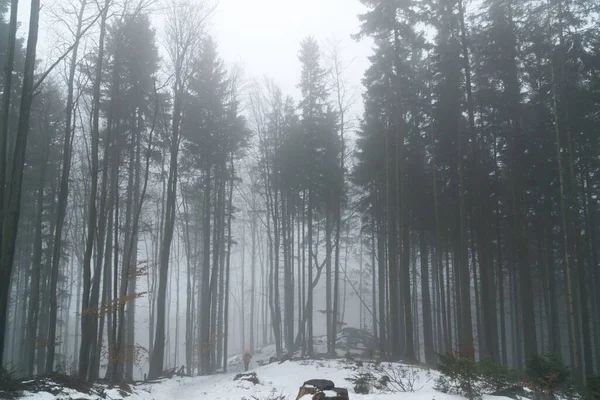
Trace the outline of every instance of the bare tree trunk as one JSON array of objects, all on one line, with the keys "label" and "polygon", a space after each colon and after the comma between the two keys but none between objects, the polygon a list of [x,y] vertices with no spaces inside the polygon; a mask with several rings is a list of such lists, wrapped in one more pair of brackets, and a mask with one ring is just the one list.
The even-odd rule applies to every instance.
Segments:
[{"label": "bare tree trunk", "polygon": [[293,224],[290,220],[291,209],[290,198],[282,193],[282,206],[281,225],[283,237],[284,260],[284,336],[287,353],[291,358],[294,351],[294,296],[293,273],[293,252],[292,247],[293,239],[290,233],[293,232]]},{"label": "bare tree trunk", "polygon": [[375,224],[374,218],[373,217],[372,222],[373,225],[371,231],[371,277],[372,305],[373,314],[372,323],[372,329],[373,335],[375,339],[379,339],[377,322],[378,318],[377,303],[377,284],[376,286],[377,278],[376,257]]},{"label": "bare tree trunk", "polygon": [[[246,281],[246,256],[245,258],[246,250],[246,220],[244,220],[242,224],[241,241],[241,265],[240,300],[240,313],[241,325],[240,329],[241,351],[244,352],[249,349],[246,345],[246,308],[245,304],[246,284],[245,279]],[[252,355],[254,350],[249,350]],[[232,330],[235,331],[235,327],[234,326]]]},{"label": "bare tree trunk", "polygon": [[[477,271],[481,264],[482,263],[477,263],[476,250],[477,243],[475,241],[475,234],[473,229],[471,227],[471,234],[472,238],[471,247],[471,266],[473,277],[473,283],[475,303],[475,321],[477,336],[478,350],[479,358],[487,358],[487,338],[482,333],[482,328],[481,317],[482,311],[480,297],[480,285]],[[486,353],[486,357],[482,356]]]},{"label": "bare tree trunk", "polygon": [[308,280],[309,284],[307,298],[307,309],[305,313],[306,317],[305,317],[308,321],[307,350],[308,356],[311,357],[314,355],[313,340],[313,289],[310,284],[313,280],[313,226],[313,196],[312,191],[310,188],[308,191],[308,235]]},{"label": "bare tree trunk", "polygon": [[218,341],[217,311],[219,304],[218,302],[219,282],[222,276],[220,269],[221,248],[223,237],[222,233],[223,229],[221,216],[224,205],[224,180],[222,167],[215,167],[215,184],[214,197],[213,230],[212,271],[210,277],[210,292],[211,296],[210,309],[210,333],[209,352],[210,366],[209,373],[213,372],[216,366],[218,360],[215,356],[215,352]]},{"label": "bare tree trunk", "polygon": [[[302,221],[304,214],[304,201],[300,202],[300,198],[298,197],[296,228],[297,272],[297,287],[298,309],[297,311],[298,315],[298,329],[301,329],[300,323],[303,319],[303,314],[302,305],[304,304],[305,276],[304,272],[305,268],[304,262],[305,248],[305,240],[304,236],[301,232],[301,225],[303,226],[304,222]],[[297,344],[302,346],[302,354],[306,353],[303,338],[301,342]],[[302,211],[298,208],[302,206]]]},{"label": "bare tree trunk", "polygon": [[[114,162],[111,165],[111,183],[106,216],[108,223],[106,230],[106,244],[104,247],[104,268],[102,282],[103,286],[102,293],[102,300],[99,307],[99,327],[97,337],[96,347],[92,346],[95,351],[91,358],[94,362],[90,367],[90,375],[93,377],[99,377],[100,361],[102,354],[103,337],[105,320],[108,320],[107,327],[108,348],[109,360],[115,360],[120,356],[115,353],[115,340],[112,329],[114,309],[113,293],[112,288],[112,279],[117,279],[116,274],[114,278],[111,270],[113,257],[113,237],[114,227],[118,225],[118,194],[116,188],[116,180],[112,180],[118,173],[118,164],[114,158]],[[113,375],[113,362],[109,362],[107,366],[106,377],[108,379]],[[114,295],[116,298],[117,294],[115,291]]]},{"label": "bare tree trunk", "polygon": [[[446,352],[452,352],[454,349],[452,338],[455,337],[452,327],[453,315],[452,315],[451,292],[451,282],[450,273],[449,258],[450,246],[448,241],[446,241],[447,246],[446,247],[445,268],[446,284],[445,282],[446,292],[446,306],[447,322],[448,326],[447,331],[447,337]],[[457,324],[454,325],[457,326]]]},{"label": "bare tree trunk", "polygon": [[[136,271],[131,269],[136,267],[137,251],[138,227],[148,182],[153,135],[155,127],[157,110],[155,110],[154,120],[149,135],[148,148],[145,161],[145,170],[143,186],[140,194],[138,196],[140,180],[140,154],[139,131],[136,138],[132,138],[132,147],[130,157],[130,184],[128,189],[127,220],[131,219],[131,226],[130,231],[126,232],[126,236],[119,293],[115,285],[115,296],[119,299],[115,316],[115,337],[113,346],[117,356],[112,359],[112,379],[117,381],[126,377],[132,379],[133,362],[132,358],[134,354],[133,348],[135,344],[132,339],[134,335],[133,328],[133,314],[135,295],[134,290]],[[128,302],[128,310],[129,325],[127,329],[128,340],[125,342],[125,306]],[[115,281],[119,272],[115,263]],[[155,91],[154,96],[158,96]],[[134,145],[136,150],[134,155]],[[114,259],[116,264],[118,259]]]},{"label": "bare tree trunk", "polygon": [[[558,295],[556,285],[554,254],[553,224],[549,223],[545,228],[546,244],[545,242],[546,254],[546,259],[544,271],[548,289],[549,311],[547,318],[549,325],[549,344],[550,352],[556,355],[561,355],[561,340],[560,323],[558,313],[558,308],[557,299]],[[547,212],[548,221],[551,221],[552,206],[550,196],[545,196],[544,202]]]},{"label": "bare tree trunk", "polygon": [[[302,190],[302,231],[301,235],[302,239],[302,270],[301,274],[302,278],[302,287],[300,292],[302,300],[300,306],[301,309],[303,304],[307,303],[307,287],[306,282],[307,276],[306,253],[307,255],[306,242],[307,242],[306,231],[307,220],[306,213],[306,190]],[[298,327],[299,331],[297,335],[301,337],[302,347],[302,357],[306,356],[307,346],[306,324],[302,323]],[[299,316],[302,315],[301,321],[306,321],[306,314],[303,310],[299,311]]]},{"label": "bare tree trunk", "polygon": [[89,204],[87,236],[83,267],[83,292],[81,314],[81,339],[79,359],[79,379],[87,379],[89,369],[93,331],[91,326],[95,317],[90,311],[91,273],[91,264],[97,220],[97,210],[96,201],[98,181],[98,160],[99,138],[99,118],[101,94],[100,90],[102,78],[102,67],[104,56],[104,41],[106,33],[106,23],[109,5],[111,0],[105,0],[105,5],[101,19],[98,55],[96,65],[92,100],[93,112],[92,118],[91,163],[90,173],[91,177],[91,186]]},{"label": "bare tree trunk", "polygon": [[225,278],[226,236],[225,232],[226,226],[225,220],[226,216],[226,185],[227,181],[226,176],[226,168],[224,164],[222,167],[222,177],[220,185],[220,189],[219,200],[220,208],[218,216],[219,232],[219,258],[218,262],[219,266],[219,274],[218,293],[217,297],[218,301],[218,308],[214,307],[217,314],[215,322],[216,329],[215,346],[213,353],[217,353],[213,357],[215,368],[220,368],[222,360],[223,340],[223,326]]},{"label": "bare tree trunk", "polygon": [[189,210],[188,203],[183,191],[183,185],[181,181],[179,186],[181,194],[183,213],[180,212],[180,220],[183,230],[186,258],[187,265],[186,284],[186,311],[185,309],[186,319],[185,346],[186,350],[185,356],[186,364],[186,371],[191,377],[193,369],[194,335],[195,295],[195,286],[196,276],[193,272],[196,266],[196,249],[192,245],[190,234],[190,220],[192,216]]},{"label": "bare tree trunk", "polygon": [[327,344],[327,351],[328,355],[333,356],[334,346],[333,326],[335,322],[333,321],[332,296],[332,253],[333,249],[332,236],[332,232],[334,223],[331,208],[332,196],[331,189],[329,189],[326,196],[327,198],[325,208],[326,218],[325,222],[326,268],[325,276],[326,280],[326,322]]},{"label": "bare tree trunk", "polygon": [[[597,207],[596,200],[593,198],[591,186],[590,163],[590,156],[587,152],[584,176],[583,178],[584,182],[583,196],[586,203],[587,214],[586,221],[586,229],[588,232],[588,247],[591,264],[595,269],[591,286],[593,291],[592,302],[592,310],[595,317],[592,322],[595,333],[600,332],[600,318],[597,317],[600,315],[600,272],[598,272],[598,256],[597,249],[595,245],[597,236],[596,229],[596,223]],[[595,334],[595,357],[598,368],[600,369],[600,334]]]},{"label": "bare tree trunk", "polygon": [[45,273],[42,277],[40,284],[40,295],[41,299],[40,308],[38,312],[39,320],[40,318],[39,324],[38,339],[37,343],[39,346],[36,356],[36,369],[35,373],[38,375],[45,375],[45,366],[47,347],[42,344],[44,344],[44,340],[47,336],[49,319],[49,292],[48,288],[49,282]]},{"label": "bare tree trunk", "polygon": [[210,183],[210,166],[206,165],[204,173],[204,199],[203,212],[204,216],[203,227],[203,264],[202,281],[200,319],[199,323],[200,325],[199,346],[200,374],[205,375],[210,374],[210,353],[209,349],[210,339],[210,325],[208,320],[210,313],[210,295],[211,295],[209,283],[210,271],[210,237],[211,239],[210,228],[210,203],[211,192]]},{"label": "bare tree trunk", "polygon": [[164,358],[165,335],[166,293],[170,252],[174,228],[176,203],[178,167],[179,137],[179,133],[181,113],[181,89],[182,85],[181,81],[180,70],[176,74],[174,104],[172,122],[172,131],[170,155],[170,164],[167,188],[167,200],[165,214],[164,237],[163,235],[160,252],[160,273],[158,293],[157,318],[155,340],[151,357],[148,378],[155,379],[162,373]]},{"label": "bare tree trunk", "polygon": [[574,301],[571,266],[571,257],[569,235],[569,217],[568,208],[566,201],[564,169],[562,157],[561,136],[557,110],[557,85],[554,74],[554,66],[553,68],[553,110],[555,117],[555,130],[556,146],[560,191],[561,219],[562,225],[565,266],[565,271],[567,283],[566,287],[567,297],[567,313],[569,320],[568,325],[571,356],[571,365],[574,370],[575,374],[579,374],[581,370],[580,359],[578,349],[578,340],[575,331],[576,322],[575,317]]},{"label": "bare tree trunk", "polygon": [[233,160],[233,155],[231,155],[230,166],[230,175],[231,173],[228,198],[228,206],[227,229],[228,234],[227,241],[226,268],[225,272],[226,276],[225,290],[224,297],[225,295],[224,314],[224,331],[223,366],[224,372],[227,372],[228,352],[228,338],[229,298],[230,277],[231,259],[231,251],[232,237],[231,226],[233,211],[233,191],[235,176],[235,172]]},{"label": "bare tree trunk", "polygon": [[[12,90],[12,82],[14,66],[14,59],[16,43],[16,34],[18,26],[18,0],[11,0],[10,16],[7,47],[5,55],[5,62],[3,67],[4,75],[2,101],[0,113],[0,221],[4,221],[5,215],[5,205],[8,194],[6,186],[6,179],[7,171],[10,159],[7,158],[8,148],[9,119],[11,106],[10,105]],[[1,295],[0,298],[0,365],[3,359],[4,337],[4,325],[1,325],[5,321],[1,318],[7,318],[2,314],[3,300]],[[2,243],[3,230],[0,228],[0,243]],[[6,293],[8,288],[0,286]]]},{"label": "bare tree trunk", "polygon": [[40,180],[38,190],[34,245],[32,263],[32,273],[30,291],[31,295],[29,303],[27,319],[27,326],[25,342],[25,353],[27,358],[27,362],[25,366],[27,376],[32,377],[34,373],[35,350],[37,346],[37,330],[39,311],[40,274],[42,267],[42,225],[44,204],[44,189],[46,169],[46,162],[41,168]]},{"label": "bare tree trunk", "polygon": [[[6,212],[3,216],[4,220],[2,227],[0,263],[0,363],[3,358],[8,316],[8,298],[10,290],[10,281],[12,269],[21,208],[21,198],[26,149],[29,130],[31,107],[33,98],[34,74],[38,33],[40,6],[40,0],[32,0],[29,24],[29,29],[22,87],[21,101],[17,134],[14,150],[14,156],[11,170],[12,174],[6,204]],[[5,138],[0,137],[0,151],[5,142]],[[5,170],[3,165],[0,169],[0,179]]]},{"label": "bare tree trunk", "polygon": [[[52,255],[51,274],[51,284],[50,289],[51,293],[50,312],[49,343],[56,343],[57,292],[56,292],[62,244],[62,234],[68,199],[69,182],[72,154],[72,146],[74,131],[72,123],[72,119],[74,104],[74,81],[77,64],[78,50],[83,21],[83,16],[86,5],[86,0],[82,0],[77,17],[77,26],[75,36],[75,42],[69,69],[69,73],[67,85],[67,96],[65,134],[63,149],[62,172],[61,176],[54,236],[54,247]],[[54,364],[55,346],[49,346],[48,351],[46,365],[46,370],[52,373]]]},{"label": "bare tree trunk", "polygon": [[254,323],[255,325],[255,303],[256,293],[255,288],[256,282],[256,239],[257,219],[256,198],[254,183],[253,181],[253,186],[251,190],[252,194],[252,206],[251,211],[252,215],[251,220],[251,288],[250,311],[250,330],[249,347],[253,355],[255,348]]},{"label": "bare tree trunk", "polygon": [[398,200],[394,194],[396,193],[395,185],[397,181],[395,176],[396,169],[392,163],[395,145],[390,138],[391,132],[388,131],[385,137],[385,145],[386,149],[385,160],[385,216],[387,229],[386,233],[387,241],[387,253],[389,281],[390,304],[389,321],[391,327],[389,331],[389,342],[390,346],[389,351],[391,356],[397,360],[400,356],[400,325],[398,305],[400,304],[398,282],[398,263],[397,250],[398,244],[397,229],[396,206]]},{"label": "bare tree trunk", "polygon": [[[380,357],[385,359],[388,354],[389,349],[388,345],[389,331],[386,327],[386,322],[389,318],[389,314],[386,311],[386,281],[385,244],[385,232],[383,218],[384,218],[381,206],[375,208],[379,210],[375,218],[373,229],[377,232],[377,245],[379,289],[379,343]],[[381,203],[378,195],[378,203]]]},{"label": "bare tree trunk", "polygon": [[510,27],[508,40],[509,44],[510,60],[506,74],[505,90],[510,106],[510,121],[513,128],[512,137],[510,143],[513,155],[511,170],[513,181],[513,205],[515,214],[514,223],[517,257],[517,261],[519,275],[518,284],[522,310],[522,320],[525,355],[528,358],[538,353],[537,346],[537,337],[535,325],[535,310],[532,289],[532,280],[527,243],[527,192],[524,186],[522,171],[527,167],[522,163],[525,156],[523,140],[520,90],[517,67],[517,48],[516,37],[513,26],[512,6],[509,1],[508,8],[508,18]]},{"label": "bare tree trunk", "polygon": [[[502,243],[501,226],[500,196],[498,193],[495,206],[496,212],[496,241],[497,263],[497,273],[499,300],[499,304],[500,333],[501,360],[504,365],[508,365],[506,334],[505,298],[504,285],[505,281]],[[498,153],[497,148],[498,139],[494,135],[494,171],[496,178],[496,184],[499,184],[500,177],[497,156]]]},{"label": "bare tree trunk", "polygon": [[[106,131],[104,142],[104,156],[102,172],[102,179],[100,193],[100,201],[99,218],[97,232],[96,262],[95,271],[90,297],[90,308],[98,311],[90,324],[90,332],[92,336],[90,348],[90,359],[89,380],[96,380],[99,375],[102,341],[102,332],[98,333],[98,317],[100,317],[101,329],[102,331],[105,313],[101,311],[104,303],[100,303],[100,288],[102,268],[103,263],[104,268],[110,270],[112,253],[109,249],[112,245],[112,228],[106,226],[107,220],[111,225],[112,217],[112,209],[116,201],[116,190],[114,186],[117,180],[119,155],[118,144],[120,104],[120,75],[117,67],[120,63],[119,59],[115,57],[110,86],[111,99],[107,116]],[[106,279],[110,278],[110,272],[106,271]],[[103,282],[107,287],[111,287],[109,283]],[[109,182],[112,186],[108,189]]]},{"label": "bare tree trunk", "polygon": [[425,362],[430,365],[435,365],[436,361],[433,335],[431,306],[429,282],[429,272],[428,251],[427,242],[424,230],[422,230],[420,234],[420,254],[421,286],[423,321],[423,333],[425,358]]},{"label": "bare tree trunk", "polygon": [[[400,77],[401,68],[400,63],[400,34],[397,27],[394,27],[394,48],[396,56],[394,57],[395,79],[395,115],[394,125],[395,143],[395,165],[394,172],[395,178],[393,182],[396,203],[392,203],[394,209],[399,203],[399,211],[398,218],[389,221],[394,232],[397,225],[401,231],[398,235],[400,242],[391,239],[388,250],[390,253],[390,282],[394,285],[390,287],[392,310],[396,309],[395,304],[399,305],[396,310],[400,315],[396,316],[392,312],[392,354],[397,357],[401,355],[412,360],[416,359],[414,344],[414,335],[411,303],[410,262],[410,239],[408,221],[407,197],[405,191],[406,187],[405,154],[405,135],[401,126],[402,122],[402,87]],[[395,246],[399,246],[399,257],[398,274],[391,274],[393,270],[392,257],[392,250]],[[400,293],[397,303],[393,299],[395,289]],[[394,318],[398,318],[398,325],[394,326]],[[394,329],[398,329],[398,335],[394,335]],[[397,346],[404,342],[404,348]],[[394,346],[396,346],[396,351],[394,354]]]},{"label": "bare tree trunk", "polygon": [[[126,322],[127,320],[126,337],[127,351],[125,367],[125,378],[130,381],[133,381],[133,371],[135,352],[135,306],[136,302],[135,298],[137,274],[138,254],[138,246],[139,234],[138,230],[139,220],[139,215],[134,216],[132,226],[132,238],[130,244],[131,247],[130,256],[127,254],[129,250],[125,247],[124,252],[124,260],[131,257],[127,270],[122,273],[126,278],[128,282],[128,298],[132,298],[128,302]],[[148,142],[148,150],[146,158],[147,165],[144,180],[142,192],[140,194],[141,172],[141,129],[138,128],[138,133],[136,139],[134,193],[134,210],[141,210],[147,185],[149,164],[149,153],[152,148],[152,136],[154,132],[156,117],[158,111],[158,107],[155,103],[155,115]],[[153,94],[157,99],[157,93]]]}]

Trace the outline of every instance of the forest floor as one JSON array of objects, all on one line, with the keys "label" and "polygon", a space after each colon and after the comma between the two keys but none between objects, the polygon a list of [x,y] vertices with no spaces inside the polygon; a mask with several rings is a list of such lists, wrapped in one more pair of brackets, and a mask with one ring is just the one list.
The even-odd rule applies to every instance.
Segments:
[{"label": "forest floor", "polygon": [[[327,359],[324,354],[325,346],[324,340],[320,339],[315,342],[316,359],[305,359],[279,362],[270,360],[275,354],[275,346],[268,346],[255,352],[249,372],[255,373],[258,380],[257,384],[235,378],[243,369],[241,355],[229,358],[228,368],[229,372],[209,376],[187,377],[175,377],[150,383],[138,383],[132,387],[132,393],[126,393],[119,388],[111,388],[99,384],[80,390],[68,386],[74,386],[50,381],[46,387],[33,388],[29,391],[22,392],[22,398],[29,400],[71,399],[75,400],[118,399],[145,400],[197,400],[201,399],[220,400],[295,400],[300,386],[306,381],[312,379],[327,379],[333,381],[337,387],[347,388],[350,399],[365,400],[389,400],[393,399],[414,400],[465,400],[462,396],[445,394],[435,390],[435,381],[440,373],[424,366],[399,363],[378,363],[367,361],[363,356],[367,351],[363,344],[352,341],[352,334],[346,337],[342,335],[338,340],[338,359]],[[357,394],[354,389],[355,379],[368,376],[375,377],[371,382],[369,394]],[[373,383],[379,380],[387,374],[387,388]],[[508,398],[493,396],[484,396],[482,400],[509,400]],[[311,400],[308,395],[302,400]]]},{"label": "forest floor", "polygon": [[[361,366],[346,360],[303,360],[301,361],[287,361],[280,364],[276,362],[253,369],[260,382],[256,384],[247,381],[233,380],[238,372],[224,373],[209,376],[189,377],[177,377],[163,380],[157,383],[146,383],[133,386],[133,394],[126,397],[116,389],[107,389],[101,394],[96,395],[65,388],[62,392],[54,394],[48,392],[24,393],[24,398],[29,400],[72,399],[80,399],[93,400],[102,398],[106,399],[157,400],[197,400],[201,399],[220,400],[295,400],[301,385],[309,379],[330,379],[339,387],[344,387],[348,389],[350,399],[371,400],[401,399],[406,400],[464,400],[461,396],[444,394],[433,389],[437,372],[400,363],[386,364],[386,367],[414,371],[410,373],[414,392],[393,392],[389,390],[372,389],[370,394],[356,394],[353,388],[353,383],[346,379],[355,377],[361,373],[372,371],[372,363],[365,363]],[[483,400],[508,400],[508,398],[492,396],[484,396]],[[308,396],[302,400],[308,400],[312,397]]]}]

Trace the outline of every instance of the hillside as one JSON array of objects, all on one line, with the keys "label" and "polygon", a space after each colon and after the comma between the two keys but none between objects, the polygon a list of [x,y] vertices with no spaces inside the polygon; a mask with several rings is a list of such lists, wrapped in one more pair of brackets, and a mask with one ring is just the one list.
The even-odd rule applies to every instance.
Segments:
[{"label": "hillside", "polygon": [[[171,379],[165,379],[157,383],[144,383],[133,386],[133,393],[126,398],[133,400],[161,400],[165,399],[188,400],[208,399],[215,400],[274,400],[279,399],[294,400],[302,383],[310,379],[330,379],[339,387],[347,387],[351,399],[364,400],[404,399],[409,400],[439,400],[462,399],[464,397],[440,393],[434,389],[434,382],[439,373],[426,368],[397,363],[383,365],[388,370],[403,371],[407,374],[403,379],[405,384],[412,380],[414,392],[393,392],[389,390],[373,389],[372,393],[364,395],[355,393],[352,382],[347,380],[359,374],[372,371],[374,363],[359,363],[342,359],[336,360],[310,360],[278,362],[253,368],[260,382],[255,385],[246,381],[233,380],[239,371],[209,376],[193,377],[178,377]],[[118,388],[107,389],[101,385],[95,385],[94,393],[84,393],[71,389],[63,388],[52,394],[48,392],[24,392],[24,399],[30,400],[71,399],[80,399],[93,400],[102,398],[114,400],[125,398]],[[507,399],[502,397],[484,396],[485,399]],[[58,390],[58,383],[53,387]]]}]

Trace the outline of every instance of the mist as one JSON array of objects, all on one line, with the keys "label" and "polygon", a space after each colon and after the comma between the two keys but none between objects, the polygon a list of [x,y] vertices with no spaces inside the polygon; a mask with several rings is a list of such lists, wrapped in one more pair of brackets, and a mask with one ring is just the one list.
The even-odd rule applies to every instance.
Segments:
[{"label": "mist", "polygon": [[292,2],[277,0],[58,0],[0,0],[0,103],[0,359],[3,368],[19,379],[59,373],[87,381],[129,382],[158,379],[175,370],[186,376],[212,375],[242,368],[242,354],[253,356],[272,346],[273,361],[348,358],[352,350],[339,344],[342,332],[360,332],[366,343],[360,358],[439,366],[440,356],[454,354],[471,361],[487,360],[522,372],[536,356],[551,355],[565,362],[575,383],[597,374],[600,367],[600,269],[598,265],[598,197],[600,169],[600,49],[597,5],[589,0],[566,3],[531,0],[470,2],[452,1],[339,0]]}]

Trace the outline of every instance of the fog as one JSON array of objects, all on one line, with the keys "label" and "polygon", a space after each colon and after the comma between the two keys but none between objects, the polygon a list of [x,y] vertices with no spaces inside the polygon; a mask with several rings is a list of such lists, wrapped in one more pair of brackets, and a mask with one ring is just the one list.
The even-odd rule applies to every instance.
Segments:
[{"label": "fog", "polygon": [[311,0],[175,0],[0,0],[1,113],[0,119],[0,362],[19,379],[58,372],[93,381],[104,378],[117,382],[156,378],[181,365],[188,375],[208,375],[242,367],[238,356],[272,346],[277,359],[343,357],[348,349],[338,347],[338,334],[350,328],[367,338],[364,358],[403,360],[437,366],[439,354],[454,353],[472,360],[489,360],[521,370],[533,356],[550,353],[566,361],[576,379],[597,373],[600,362],[600,280],[597,233],[600,163],[598,8],[592,0],[582,0],[563,8],[563,1]]}]

